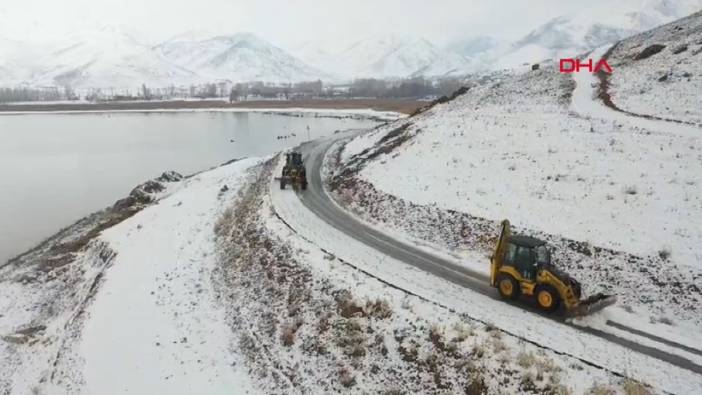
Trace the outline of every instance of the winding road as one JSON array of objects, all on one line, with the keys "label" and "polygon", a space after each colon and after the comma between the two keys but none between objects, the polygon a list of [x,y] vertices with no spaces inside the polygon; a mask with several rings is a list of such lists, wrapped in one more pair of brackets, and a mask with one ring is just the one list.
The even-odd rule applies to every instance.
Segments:
[{"label": "winding road", "polygon": [[[501,302],[496,290],[489,285],[489,278],[483,273],[474,271],[422,250],[405,242],[396,239],[360,221],[334,203],[324,188],[322,166],[326,153],[335,142],[346,137],[342,136],[336,139],[326,139],[305,144],[300,147],[303,153],[309,176],[309,186],[307,191],[298,191],[297,195],[305,207],[334,228],[370,247],[384,254],[435,276],[467,288]],[[566,325],[607,340],[635,351],[691,371],[702,375],[702,366],[684,357],[622,337],[590,327],[576,325],[568,321],[561,315],[546,315],[527,305],[520,304],[521,307],[550,319],[561,325]],[[634,335],[661,339],[655,335],[646,333],[622,323],[608,320],[607,325]],[[665,344],[702,357],[701,350],[665,340]]]}]

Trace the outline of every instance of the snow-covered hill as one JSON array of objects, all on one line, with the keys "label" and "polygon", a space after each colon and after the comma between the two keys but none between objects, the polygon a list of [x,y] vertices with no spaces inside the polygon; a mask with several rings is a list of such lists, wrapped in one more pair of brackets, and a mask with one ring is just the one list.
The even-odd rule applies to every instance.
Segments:
[{"label": "snow-covered hill", "polygon": [[504,41],[491,36],[475,36],[464,39],[458,39],[451,42],[446,46],[447,49],[468,58],[479,56],[504,44]]},{"label": "snow-covered hill", "polygon": [[565,15],[557,17],[540,26],[505,49],[495,50],[490,56],[497,59],[494,64],[496,68],[508,68],[545,59],[554,59],[564,57],[572,57],[586,52],[604,44],[612,43],[637,33],[688,15],[702,8],[702,0],[653,0],[644,2],[633,7],[630,2],[614,3],[605,8],[591,8],[574,15]]},{"label": "snow-covered hill", "polygon": [[145,84],[153,86],[167,86],[173,84],[187,84],[196,79],[194,73],[171,62],[155,53],[150,47],[141,43],[119,29],[106,28],[75,33],[55,45],[53,50],[36,61],[34,74],[30,77],[33,84],[51,86],[70,86],[74,88],[104,88],[133,89]]},{"label": "snow-covered hill", "polygon": [[[646,32],[625,40],[613,50],[609,56],[609,63],[615,68],[615,72],[609,77],[611,98],[615,105],[626,111],[702,124],[702,40],[702,11],[691,16],[650,32]],[[644,50],[648,50],[651,56],[645,56]],[[650,52],[655,48],[661,49],[656,53]]]},{"label": "snow-covered hill", "polygon": [[201,78],[212,80],[251,81],[284,82],[314,80],[328,77],[325,73],[308,65],[279,48],[249,33],[241,33],[228,36],[219,36],[203,39],[176,38],[156,46],[155,51],[172,62],[197,73]]}]

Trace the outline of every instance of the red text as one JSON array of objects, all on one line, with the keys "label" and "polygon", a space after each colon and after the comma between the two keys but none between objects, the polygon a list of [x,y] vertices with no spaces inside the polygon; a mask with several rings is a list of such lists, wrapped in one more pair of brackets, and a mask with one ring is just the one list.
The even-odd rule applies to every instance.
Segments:
[{"label": "red text", "polygon": [[613,69],[611,67],[607,62],[606,59],[601,59],[593,66],[593,59],[588,59],[587,62],[583,62],[579,59],[565,58],[560,60],[559,64],[561,73],[568,73],[579,72],[583,69],[587,69],[587,71],[591,73],[595,73],[603,70],[608,73],[612,73]]}]

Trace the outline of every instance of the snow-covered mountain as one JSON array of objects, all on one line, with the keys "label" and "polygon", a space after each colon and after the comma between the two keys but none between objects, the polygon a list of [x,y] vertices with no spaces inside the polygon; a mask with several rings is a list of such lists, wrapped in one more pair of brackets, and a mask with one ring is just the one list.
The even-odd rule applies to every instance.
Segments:
[{"label": "snow-covered mountain", "polygon": [[108,27],[99,29],[80,31],[55,41],[38,46],[12,40],[0,38],[0,86],[12,86],[24,83],[35,86],[70,86],[75,89],[108,88],[133,90],[144,84],[153,87],[178,86],[227,80],[236,82],[243,81],[290,82],[321,79],[329,80],[328,75],[254,35],[245,33],[228,36],[196,37],[191,34],[179,36],[156,46],[144,44],[118,28]]},{"label": "snow-covered mountain", "polygon": [[444,47],[414,36],[376,35],[343,47],[337,42],[322,43],[324,38],[292,48],[292,54],[250,33],[226,35],[185,34],[155,45],[140,42],[119,29],[104,28],[80,32],[52,43],[35,44],[13,41],[7,37],[28,37],[8,30],[3,21],[10,17],[0,9],[0,87],[24,84],[38,86],[55,86],[70,85],[74,88],[136,88],[144,84],[154,87],[223,81],[245,81],[290,82],[321,79],[325,81],[351,80],[364,77],[391,78],[456,76],[472,72],[513,67],[545,60],[581,54],[608,42],[612,42],[690,14],[702,8],[702,0],[650,0],[642,3],[633,0],[613,3],[605,7],[584,8],[576,15],[563,15],[548,21],[514,42],[505,41],[488,36],[478,36],[455,40]]},{"label": "snow-covered mountain", "polygon": [[195,39],[180,37],[170,40],[155,47],[157,53],[172,62],[193,71],[203,78],[213,80],[252,81],[285,82],[309,80],[314,80],[327,77],[323,72],[310,66],[279,48],[249,33],[240,33],[227,36],[219,36],[203,39]]},{"label": "snow-covered mountain", "polygon": [[[16,41],[4,38],[0,38],[0,86],[16,81],[21,79],[20,74],[21,70],[18,66],[16,61],[19,55],[20,44]],[[0,14],[0,22],[2,16]]]},{"label": "snow-covered mountain", "polygon": [[343,75],[354,78],[361,77],[373,77],[380,78],[426,76],[445,76],[465,73],[469,66],[469,61],[461,55],[441,48],[422,38],[403,38],[395,36],[387,36],[383,37],[372,37],[357,42],[335,55],[337,68]]},{"label": "snow-covered mountain", "polygon": [[469,58],[478,56],[499,46],[500,45],[505,44],[500,40],[491,36],[474,36],[468,38],[455,40],[448,44],[446,48],[451,51],[455,52]]},{"label": "snow-covered mountain", "polygon": [[137,41],[129,35],[115,28],[102,28],[73,34],[60,42],[49,52],[36,62],[36,68],[31,77],[32,83],[38,85],[61,86],[68,85],[74,88],[134,88],[144,84],[155,86],[167,86],[173,84],[185,84],[195,80],[194,73],[171,62],[155,53],[152,48]]},{"label": "snow-covered mountain", "polygon": [[553,59],[578,55],[602,45],[620,40],[637,33],[688,15],[702,8],[702,0],[652,0],[634,7],[629,3],[612,3],[610,8],[586,10],[575,15],[564,15],[555,18],[538,27],[506,48],[493,51],[489,56],[496,60],[492,62],[496,68],[507,68],[547,59]]}]

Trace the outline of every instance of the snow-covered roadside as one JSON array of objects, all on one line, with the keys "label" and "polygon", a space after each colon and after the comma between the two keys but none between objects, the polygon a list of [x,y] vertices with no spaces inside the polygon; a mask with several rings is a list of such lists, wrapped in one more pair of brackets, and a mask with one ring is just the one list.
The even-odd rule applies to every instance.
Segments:
[{"label": "snow-covered roadside", "polygon": [[[271,192],[274,206],[278,214],[302,236],[320,248],[334,252],[338,257],[375,277],[457,312],[479,320],[506,332],[519,339],[526,339],[556,351],[548,356],[555,358],[561,353],[641,380],[661,390],[685,394],[702,384],[701,378],[693,373],[631,351],[526,311],[516,306],[507,305],[480,294],[437,278],[383,255],[336,230],[305,209],[297,197],[292,194],[272,188]],[[568,385],[574,386],[577,392],[584,392],[584,386],[597,381],[590,379],[584,381],[568,380]],[[579,339],[576,344],[572,339]]]},{"label": "snow-covered roadside", "polygon": [[41,272],[48,264],[30,254],[26,265],[22,259],[2,269],[9,276],[3,279],[0,320],[0,365],[4,373],[0,381],[0,390],[9,393],[179,393],[256,393],[256,387],[252,385],[237,353],[236,339],[229,330],[213,284],[215,263],[214,224],[223,209],[237,199],[240,190],[254,174],[249,171],[262,159],[247,159],[194,175],[182,181],[168,184],[164,189],[156,183],[144,184],[148,191],[160,191],[160,200],[96,235],[91,231],[85,236],[70,228],[77,236],[62,236],[47,249],[65,248],[91,236],[87,245],[70,261],[50,266],[47,279]]}]

